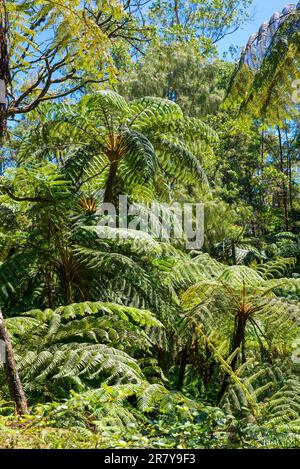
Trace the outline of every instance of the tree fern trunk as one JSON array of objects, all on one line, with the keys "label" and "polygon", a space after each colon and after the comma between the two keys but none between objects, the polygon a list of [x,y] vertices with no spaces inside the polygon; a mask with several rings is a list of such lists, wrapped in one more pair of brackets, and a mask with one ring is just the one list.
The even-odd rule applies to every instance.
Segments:
[{"label": "tree fern trunk", "polygon": [[71,275],[69,271],[68,272],[69,265],[65,265],[67,266],[64,266],[64,271],[62,277],[63,290],[64,302],[67,306],[68,305],[72,303],[72,288]]},{"label": "tree fern trunk", "polygon": [[185,373],[186,369],[187,357],[187,345],[183,350],[181,356],[180,366],[179,371],[178,377],[177,390],[181,390],[183,386],[184,382]]},{"label": "tree fern trunk", "polygon": [[28,413],[28,408],[26,399],[25,395],[19,376],[15,361],[14,356],[12,345],[5,325],[3,315],[0,308],[0,338],[4,343],[5,347],[4,368],[5,373],[8,386],[11,398],[15,403],[17,412],[22,415]]},{"label": "tree fern trunk", "polygon": [[[231,350],[230,353],[231,354],[238,348],[239,348],[243,345],[245,336],[246,318],[244,314],[243,313],[238,315],[236,319],[236,323],[233,337]],[[233,359],[231,363],[231,367],[234,371],[235,370],[238,359],[238,353]]]},{"label": "tree fern trunk", "polygon": [[[242,346],[244,348],[243,345],[245,338],[246,319],[244,314],[240,314],[236,317],[236,321],[233,336],[231,349],[229,355],[230,356],[234,351]],[[226,391],[229,384],[229,376],[230,375],[226,374],[217,398],[217,403],[219,403],[223,396]],[[232,360],[230,364],[233,371],[235,371],[239,356],[237,353]],[[241,352],[244,358],[244,350]]]},{"label": "tree fern trunk", "polygon": [[110,166],[110,168],[108,178],[106,183],[106,187],[103,201],[105,202],[103,203],[112,203],[113,201],[113,194],[115,183],[118,167],[118,161],[113,161]]},{"label": "tree fern trunk", "polygon": [[236,253],[235,241],[233,240],[231,240],[232,257],[232,261],[233,265],[236,265],[237,264]]}]

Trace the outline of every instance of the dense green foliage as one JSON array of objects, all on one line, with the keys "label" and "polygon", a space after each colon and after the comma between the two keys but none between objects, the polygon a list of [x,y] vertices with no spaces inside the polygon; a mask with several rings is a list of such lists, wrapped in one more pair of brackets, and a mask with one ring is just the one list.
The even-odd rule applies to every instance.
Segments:
[{"label": "dense green foliage", "polygon": [[[141,2],[71,2],[29,1],[7,2],[7,13],[11,21],[11,78],[7,83],[7,105],[0,109],[0,118],[13,120],[2,135],[0,186],[0,302],[30,413],[21,412],[9,382],[7,367],[0,371],[0,448],[291,448],[300,447],[300,350],[299,346],[300,276],[299,106],[289,97],[299,70],[299,32],[294,32],[299,20],[298,9],[283,24],[260,66],[253,70],[217,59],[214,45],[244,20],[249,1],[177,2],[151,1],[147,12],[139,8]],[[169,207],[174,203],[204,204],[204,238],[202,248],[188,249],[186,236],[162,235],[165,215],[174,224],[181,224]],[[114,203],[118,222],[121,218],[118,197],[125,194],[134,211],[130,212],[131,229],[112,224],[103,204]],[[280,106],[284,76],[289,75],[284,109]],[[27,83],[29,71],[37,73],[37,82]],[[50,73],[58,56],[64,57],[58,68]],[[44,52],[42,37],[52,32]],[[151,215],[152,227],[147,232],[144,222]],[[276,70],[278,79],[275,84],[267,78]],[[36,70],[35,49],[42,69]],[[277,41],[281,31],[288,43]],[[186,5],[196,7],[192,16]],[[153,202],[160,212],[153,214]]]}]

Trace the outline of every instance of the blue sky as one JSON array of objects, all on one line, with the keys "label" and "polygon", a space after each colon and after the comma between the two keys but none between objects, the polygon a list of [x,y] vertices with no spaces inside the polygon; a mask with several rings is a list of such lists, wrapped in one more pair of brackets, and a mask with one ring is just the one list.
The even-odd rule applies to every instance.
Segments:
[{"label": "blue sky", "polygon": [[270,20],[269,19],[275,11],[281,11],[285,5],[293,3],[296,4],[298,0],[291,1],[285,0],[253,0],[252,12],[254,16],[253,20],[249,22],[240,30],[233,34],[228,36],[221,41],[218,48],[221,55],[228,50],[231,45],[238,46],[245,46],[250,35],[258,30],[262,22]]}]

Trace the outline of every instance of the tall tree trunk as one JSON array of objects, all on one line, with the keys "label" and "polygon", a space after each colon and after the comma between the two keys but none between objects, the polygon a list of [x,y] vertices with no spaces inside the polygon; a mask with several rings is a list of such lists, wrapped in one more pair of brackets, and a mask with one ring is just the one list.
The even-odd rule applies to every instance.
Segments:
[{"label": "tall tree trunk", "polygon": [[6,134],[6,117],[7,95],[7,87],[11,80],[9,68],[8,40],[8,17],[6,8],[6,4],[5,0],[0,0],[0,142]]},{"label": "tall tree trunk", "polygon": [[110,166],[108,178],[106,184],[105,192],[103,202],[106,203],[112,203],[113,201],[113,194],[116,178],[118,167],[118,161],[113,161]]},{"label": "tall tree trunk", "polygon": [[15,403],[17,412],[21,415],[29,413],[26,399],[25,395],[19,376],[15,361],[14,356],[12,345],[5,325],[4,318],[0,307],[0,338],[4,343],[5,347],[4,368],[5,373],[8,386],[11,398]]},{"label": "tall tree trunk", "polygon": [[[288,202],[288,193],[287,186],[285,181],[283,181],[282,186],[283,200],[284,212],[285,228],[288,232],[289,228],[289,223]],[[282,136],[281,131],[279,126],[277,126],[279,145],[280,167],[280,168],[283,175],[284,175],[285,177],[286,173],[284,166],[284,156],[283,151]]]},{"label": "tall tree trunk", "polygon": [[261,135],[261,169],[261,175],[260,173],[261,181],[261,188],[262,186],[261,195],[261,202],[263,206],[264,204],[265,200],[264,187],[264,182],[263,184],[264,176],[265,157],[265,148],[264,141],[265,135],[264,130],[262,130]]},{"label": "tall tree trunk", "polygon": [[289,195],[289,199],[290,209],[293,210],[293,204],[292,177],[292,148],[289,139],[288,131],[288,127],[286,123],[285,132],[287,147],[287,169],[288,175]]},{"label": "tall tree trunk", "polygon": [[292,185],[293,187],[292,180],[292,156],[290,151],[288,154],[288,169],[289,187],[289,195],[290,209],[293,210],[293,196]]}]

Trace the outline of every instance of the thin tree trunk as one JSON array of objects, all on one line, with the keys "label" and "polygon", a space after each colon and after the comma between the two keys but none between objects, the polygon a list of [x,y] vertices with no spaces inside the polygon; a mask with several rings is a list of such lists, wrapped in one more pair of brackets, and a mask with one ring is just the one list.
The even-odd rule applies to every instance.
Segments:
[{"label": "thin tree trunk", "polygon": [[288,167],[287,168],[288,173],[289,191],[289,197],[290,209],[293,210],[293,202],[292,183],[292,151],[290,142],[289,140],[287,123],[286,125],[285,132],[288,152],[287,150],[287,163]]},{"label": "thin tree trunk", "polygon": [[106,183],[106,187],[103,202],[106,203],[112,203],[113,201],[113,195],[115,183],[118,167],[118,161],[113,161],[110,166],[110,168],[108,178]]},{"label": "thin tree trunk", "polygon": [[25,395],[19,376],[15,361],[14,356],[12,345],[6,328],[3,315],[0,308],[0,338],[4,343],[5,347],[4,368],[5,373],[8,386],[11,398],[15,403],[17,412],[21,415],[29,413],[26,399]]},{"label": "thin tree trunk", "polygon": [[47,295],[47,306],[52,309],[53,305],[52,296],[51,279],[51,273],[47,271],[45,273],[45,280]]},{"label": "thin tree trunk", "polygon": [[[289,224],[288,203],[288,193],[285,180],[284,182],[283,180],[282,189],[283,195],[284,215],[285,223],[285,227],[288,232],[289,229]],[[279,126],[277,126],[278,137],[279,143],[280,166],[281,171],[285,176],[286,174],[284,167],[284,158],[283,151],[282,138],[281,131]]]},{"label": "thin tree trunk", "polygon": [[8,40],[8,17],[6,8],[6,4],[5,0],[0,0],[0,140],[5,136],[6,132],[6,118],[7,96],[7,87],[11,80],[9,68]]},{"label": "thin tree trunk", "polygon": [[180,22],[179,7],[179,1],[177,0],[175,0],[174,3],[175,20],[176,25],[179,26],[180,26]]},{"label": "thin tree trunk", "polygon": [[187,360],[187,345],[183,350],[181,356],[180,366],[179,371],[178,377],[177,390],[181,390],[183,386],[184,382],[185,373]]},{"label": "thin tree trunk", "polygon": [[289,195],[290,209],[293,210],[293,202],[292,179],[292,156],[290,152],[289,151],[288,158],[288,168],[289,186]]},{"label": "thin tree trunk", "polygon": [[[265,153],[264,136],[265,138],[264,131],[265,130],[262,130],[261,135],[261,175],[260,173],[261,181],[261,185],[262,189],[264,187],[263,181],[264,177],[264,171],[265,159],[264,157]],[[261,202],[263,206],[264,204],[265,195],[264,192],[264,188],[261,192]]]},{"label": "thin tree trunk", "polygon": [[64,302],[67,306],[73,302],[72,293],[72,268],[69,262],[65,262],[67,263],[63,266],[62,277],[63,292],[64,298]]},{"label": "thin tree trunk", "polygon": [[235,241],[232,238],[231,243],[232,258],[232,262],[234,266],[235,265],[237,264],[236,253]]}]

